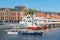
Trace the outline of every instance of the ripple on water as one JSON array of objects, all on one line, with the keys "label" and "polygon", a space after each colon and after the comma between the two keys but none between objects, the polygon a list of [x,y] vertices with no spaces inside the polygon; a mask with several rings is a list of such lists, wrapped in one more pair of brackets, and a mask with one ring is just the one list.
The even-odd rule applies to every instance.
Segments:
[{"label": "ripple on water", "polygon": [[[60,40],[60,28],[53,28],[48,30],[47,30],[42,34],[44,35],[10,35],[3,33],[5,31],[0,30],[0,40]],[[2,32],[1,33],[1,31],[2,31]]]}]

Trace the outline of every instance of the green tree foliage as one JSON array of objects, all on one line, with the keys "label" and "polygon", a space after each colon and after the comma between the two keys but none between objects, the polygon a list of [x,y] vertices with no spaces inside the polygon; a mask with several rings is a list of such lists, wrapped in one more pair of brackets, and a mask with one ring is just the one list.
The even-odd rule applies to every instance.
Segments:
[{"label": "green tree foliage", "polygon": [[28,9],[27,13],[26,14],[26,15],[30,14],[34,15],[35,10],[31,9]]}]

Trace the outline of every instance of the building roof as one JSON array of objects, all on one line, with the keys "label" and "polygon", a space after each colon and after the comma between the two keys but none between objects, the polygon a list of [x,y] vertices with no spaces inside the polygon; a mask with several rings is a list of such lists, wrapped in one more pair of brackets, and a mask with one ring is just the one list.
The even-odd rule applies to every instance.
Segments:
[{"label": "building roof", "polygon": [[51,19],[55,18],[53,19],[58,19],[58,16],[52,15],[50,15],[49,18]]},{"label": "building roof", "polygon": [[44,13],[40,13],[39,12],[38,17],[42,17],[46,18],[48,16]]},{"label": "building roof", "polygon": [[21,11],[25,10],[23,9],[27,7],[23,6],[17,6],[14,8],[0,8],[0,10],[10,9],[8,10],[12,11]]},{"label": "building roof", "polygon": [[5,8],[0,8],[0,10],[3,10],[7,8]]}]

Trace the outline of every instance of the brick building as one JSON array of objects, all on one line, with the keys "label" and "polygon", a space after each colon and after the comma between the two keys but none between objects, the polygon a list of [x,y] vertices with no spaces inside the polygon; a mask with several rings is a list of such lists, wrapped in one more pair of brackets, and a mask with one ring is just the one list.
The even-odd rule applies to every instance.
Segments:
[{"label": "brick building", "polygon": [[9,21],[10,22],[20,22],[18,21],[22,20],[23,14],[26,8],[25,6],[17,6],[14,8],[0,8],[0,20],[3,20],[7,22]]},{"label": "brick building", "polygon": [[[28,9],[24,6],[17,6],[14,8],[0,8],[0,20],[3,20],[7,22],[20,22],[18,21],[22,20],[23,16],[23,13],[24,15],[26,11],[27,13]],[[52,18],[52,15],[57,16],[60,20],[60,13],[52,12],[45,12],[37,11],[36,9],[35,13],[36,17],[38,14],[39,17],[42,16],[46,18],[47,16],[45,15],[49,15],[50,17],[50,14]]]}]

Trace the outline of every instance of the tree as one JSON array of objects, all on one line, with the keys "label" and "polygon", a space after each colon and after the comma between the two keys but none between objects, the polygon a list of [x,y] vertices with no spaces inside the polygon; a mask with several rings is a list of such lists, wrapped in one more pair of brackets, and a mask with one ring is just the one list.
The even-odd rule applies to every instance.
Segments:
[{"label": "tree", "polygon": [[35,10],[31,9],[27,9],[29,10],[26,12],[26,15],[30,14],[34,15]]}]

